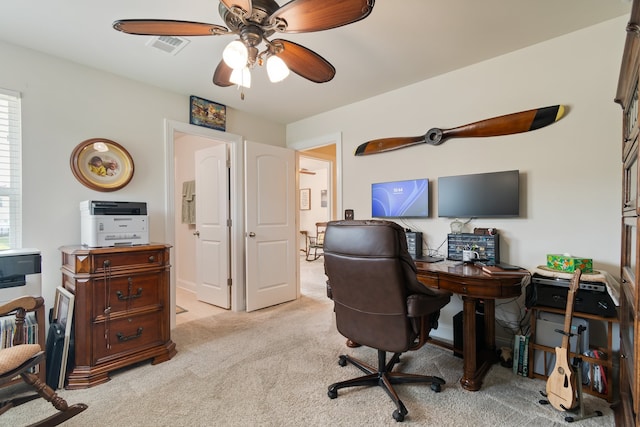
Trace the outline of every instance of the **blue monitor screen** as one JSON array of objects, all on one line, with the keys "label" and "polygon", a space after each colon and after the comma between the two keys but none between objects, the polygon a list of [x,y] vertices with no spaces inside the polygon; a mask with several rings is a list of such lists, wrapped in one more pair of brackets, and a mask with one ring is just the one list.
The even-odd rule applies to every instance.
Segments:
[{"label": "blue monitor screen", "polygon": [[377,183],[372,184],[372,217],[380,218],[423,217],[428,217],[429,213],[429,184],[428,179],[417,179],[411,180]]}]

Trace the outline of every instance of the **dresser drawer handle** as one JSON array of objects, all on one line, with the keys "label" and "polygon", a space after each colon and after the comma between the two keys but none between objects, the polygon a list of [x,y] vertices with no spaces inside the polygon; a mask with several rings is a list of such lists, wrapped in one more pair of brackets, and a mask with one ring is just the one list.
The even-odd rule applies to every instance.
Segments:
[{"label": "dresser drawer handle", "polygon": [[139,327],[136,334],[135,335],[125,336],[121,333],[120,332],[116,333],[116,338],[117,336],[118,341],[124,342],[129,340],[138,338],[141,336],[143,328]]},{"label": "dresser drawer handle", "polygon": [[148,260],[149,260],[150,263],[154,263],[155,261],[155,256],[149,256]]},{"label": "dresser drawer handle", "polygon": [[136,294],[130,295],[125,296],[121,291],[117,291],[116,294],[119,300],[123,301],[135,299],[141,297],[142,293],[142,289],[143,288],[139,287]]}]

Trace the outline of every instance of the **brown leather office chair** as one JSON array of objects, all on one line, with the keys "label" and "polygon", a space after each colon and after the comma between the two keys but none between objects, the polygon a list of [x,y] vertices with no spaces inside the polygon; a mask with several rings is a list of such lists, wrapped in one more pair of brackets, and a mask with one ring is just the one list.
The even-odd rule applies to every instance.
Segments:
[{"label": "brown leather office chair", "polygon": [[[431,290],[417,281],[416,268],[407,250],[406,236],[403,229],[393,222],[376,220],[329,221],[326,232],[324,246],[324,260],[328,295],[334,302],[337,329],[345,337],[360,344],[378,350],[378,368],[346,355],[339,356],[339,365],[346,366],[349,362],[367,375],[329,385],[328,396],[335,399],[338,395],[338,390],[344,387],[374,385],[382,387],[398,407],[393,413],[395,421],[403,421],[408,412],[394,389],[392,384],[415,383],[428,383],[435,392],[439,392],[445,381],[441,378],[392,371],[402,352],[419,349],[426,341],[431,328],[436,328],[440,309],[450,301],[451,293]],[[390,360],[386,361],[386,352],[394,353]]]},{"label": "brown leather office chair", "polygon": [[15,315],[15,332],[12,346],[0,350],[0,387],[19,376],[38,393],[26,395],[20,395],[9,400],[0,402],[0,416],[11,408],[40,397],[44,398],[52,404],[58,412],[53,415],[34,424],[31,426],[56,426],[85,410],[88,405],[80,404],[69,406],[65,400],[59,396],[36,375],[29,370],[44,360],[45,353],[38,344],[28,344],[26,339],[27,329],[24,327],[26,312],[35,311],[44,304],[43,298],[26,296],[11,301],[0,306],[0,316]]}]

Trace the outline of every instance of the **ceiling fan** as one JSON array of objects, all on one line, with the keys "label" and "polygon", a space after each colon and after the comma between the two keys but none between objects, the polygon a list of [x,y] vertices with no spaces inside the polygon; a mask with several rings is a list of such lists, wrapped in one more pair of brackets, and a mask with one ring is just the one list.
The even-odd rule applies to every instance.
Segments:
[{"label": "ceiling fan", "polygon": [[[129,34],[159,36],[185,36],[236,35],[240,38],[233,41],[225,48],[222,59],[216,68],[213,77],[213,83],[218,86],[225,87],[237,84],[243,87],[250,87],[250,70],[256,65],[266,64],[268,75],[272,82],[280,81],[287,77],[289,70],[313,82],[322,83],[330,81],[335,76],[335,68],[321,56],[309,49],[293,42],[282,39],[268,39],[275,33],[300,33],[326,30],[349,24],[366,18],[372,11],[375,0],[292,0],[280,7],[274,0],[220,0],[219,13],[227,27],[213,24],[187,21],[150,19],[134,19],[118,20],[113,23],[113,28]],[[259,51],[261,43],[265,45],[264,50]]]}]

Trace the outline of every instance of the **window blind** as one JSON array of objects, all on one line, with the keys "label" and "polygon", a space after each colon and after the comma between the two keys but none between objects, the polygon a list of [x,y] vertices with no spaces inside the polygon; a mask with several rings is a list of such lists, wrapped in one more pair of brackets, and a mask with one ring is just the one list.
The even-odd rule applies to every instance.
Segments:
[{"label": "window blind", "polygon": [[20,93],[0,88],[0,249],[15,248],[20,248],[22,244],[22,215],[21,142],[21,102]]}]

